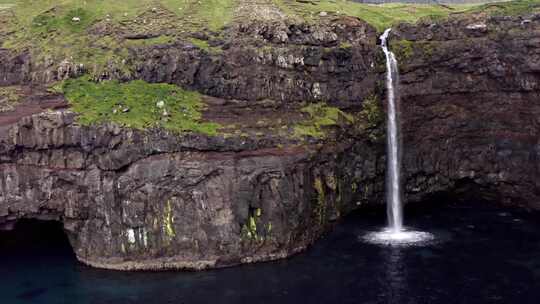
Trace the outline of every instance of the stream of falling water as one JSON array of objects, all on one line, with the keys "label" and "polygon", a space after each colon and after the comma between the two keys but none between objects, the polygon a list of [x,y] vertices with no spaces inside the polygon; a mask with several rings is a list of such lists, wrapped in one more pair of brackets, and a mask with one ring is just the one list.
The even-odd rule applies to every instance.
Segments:
[{"label": "stream of falling water", "polygon": [[388,227],[382,231],[369,233],[363,238],[369,242],[381,244],[400,245],[420,244],[435,239],[431,233],[408,230],[403,227],[403,209],[401,195],[401,145],[400,130],[399,87],[399,76],[398,63],[394,54],[389,50],[387,42],[391,29],[387,29],[380,37],[382,49],[386,57],[386,66],[387,70],[386,77],[387,94],[388,98],[387,121],[387,167],[386,196]]},{"label": "stream of falling water", "polygon": [[386,194],[388,221],[389,227],[394,233],[400,232],[403,228],[403,219],[400,183],[401,156],[400,137],[398,123],[399,123],[398,94],[399,76],[397,62],[394,54],[388,48],[387,39],[391,29],[387,29],[381,37],[381,45],[386,57],[387,74],[386,79],[388,102],[387,129],[387,187]]}]

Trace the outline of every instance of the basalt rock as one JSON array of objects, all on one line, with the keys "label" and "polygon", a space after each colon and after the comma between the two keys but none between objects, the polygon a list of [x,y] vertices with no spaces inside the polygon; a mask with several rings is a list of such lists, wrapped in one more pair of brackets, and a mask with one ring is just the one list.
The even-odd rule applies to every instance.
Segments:
[{"label": "basalt rock", "polygon": [[356,187],[376,178],[374,153],[369,153],[364,145],[359,154],[351,151],[358,144],[352,141],[334,146],[312,147],[306,146],[268,147],[256,142],[243,146],[235,139],[226,140],[193,135],[175,136],[159,130],[143,132],[126,129],[111,124],[93,127],[83,127],[74,122],[75,114],[62,110],[26,116],[0,134],[0,222],[5,228],[22,217],[62,221],[79,260],[93,266],[112,269],[200,269],[281,258],[300,251],[313,242],[333,222],[360,202],[365,202],[376,189],[357,191]]},{"label": "basalt rock", "polygon": [[[383,139],[370,132],[383,126],[371,126],[360,118],[355,125],[333,125],[324,139],[297,139],[258,123],[263,117],[270,121],[285,120],[283,128],[299,119],[300,102],[324,101],[358,118],[368,100],[383,100],[384,71],[374,29],[354,18],[337,18],[314,26],[286,21],[236,25],[227,30],[226,38],[196,37],[209,40],[210,49],[199,48],[188,42],[130,49],[130,63],[136,68],[128,75],[112,66],[100,78],[136,79],[177,84],[207,94],[205,118],[226,125],[243,122],[241,134],[210,136],[194,134],[177,135],[163,130],[134,130],[112,124],[81,126],[61,96],[33,93],[13,111],[0,114],[0,227],[9,228],[20,218],[35,218],[62,221],[78,258],[89,265],[112,269],[200,269],[282,258],[308,247],[336,220],[359,205],[383,203],[385,159]],[[538,177],[540,89],[540,21],[537,16],[507,18],[479,16],[452,18],[445,22],[398,26],[389,42],[400,60],[406,199],[410,202],[453,194],[455,199],[482,199],[540,209]],[[29,54],[0,50],[0,85],[37,85],[83,73],[85,68],[74,62],[53,63],[35,62]]]},{"label": "basalt rock", "polygon": [[[217,46],[209,49],[197,47],[185,39],[169,44],[139,47],[130,47],[129,52],[130,56],[121,63],[111,61],[97,77],[101,79],[118,79],[122,80],[141,79],[151,82],[161,82],[177,84],[213,96],[228,99],[251,100],[269,99],[286,102],[327,101],[351,103],[359,103],[373,92],[377,78],[372,72],[375,66],[376,40],[376,31],[366,23],[355,18],[343,17],[332,21],[310,25],[288,21],[260,23],[256,22],[236,25],[223,33],[226,38],[207,42]],[[91,68],[83,66],[69,58],[56,62],[29,54],[0,49],[0,59],[3,64],[0,68],[0,85],[42,84],[79,76]],[[95,33],[95,39],[110,32]],[[196,36],[205,39],[211,39],[206,36]]]},{"label": "basalt rock", "polygon": [[401,57],[401,90],[405,149],[404,164],[407,195],[410,201],[421,201],[431,196],[450,195],[455,199],[492,201],[538,209],[540,205],[539,177],[540,169],[538,162],[540,143],[539,130],[540,96],[540,16],[516,17],[491,17],[479,16],[475,18],[456,18],[443,23],[433,24],[427,23],[414,26],[403,25],[397,28],[393,38],[397,45],[401,39],[409,40],[412,53]]}]

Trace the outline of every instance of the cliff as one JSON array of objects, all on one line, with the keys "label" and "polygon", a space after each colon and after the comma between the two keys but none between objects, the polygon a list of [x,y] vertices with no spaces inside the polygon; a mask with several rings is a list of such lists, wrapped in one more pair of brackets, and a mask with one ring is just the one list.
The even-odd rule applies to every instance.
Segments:
[{"label": "cliff", "polygon": [[536,209],[540,207],[538,192],[538,158],[539,144],[538,123],[540,76],[539,63],[540,31],[538,14],[516,18],[500,16],[487,18],[483,17],[451,20],[441,24],[425,23],[414,27],[403,25],[396,29],[394,42],[401,55],[401,74],[405,155],[406,185],[409,199],[422,200],[427,193],[448,195],[467,200],[495,201],[511,205],[520,205]]},{"label": "cliff", "polygon": [[[185,23],[188,18],[175,16],[169,7],[152,7],[133,18],[116,22],[113,15],[84,24],[85,13],[69,11],[57,21],[58,7],[33,18],[29,33],[39,33],[41,45],[25,44],[24,35],[8,31],[0,32],[4,48],[0,52],[0,224],[7,230],[22,217],[62,221],[78,259],[92,266],[113,269],[203,269],[286,257],[306,248],[345,214],[361,205],[383,203],[385,162],[384,133],[384,62],[377,44],[379,24],[324,11],[308,18],[296,5],[293,17],[282,6],[247,3],[236,7],[225,28],[218,30]],[[523,17],[500,17],[482,14],[460,14],[440,20],[397,25],[390,43],[400,60],[406,200],[422,201],[454,195],[456,199],[480,199],[540,209],[536,183],[538,143],[536,111],[539,91],[540,18],[535,15]],[[15,21],[4,11],[6,23],[19,29],[24,20]],[[63,39],[72,43],[67,49],[54,47]],[[210,20],[191,7],[200,22]],[[71,48],[80,44],[93,52]]]}]

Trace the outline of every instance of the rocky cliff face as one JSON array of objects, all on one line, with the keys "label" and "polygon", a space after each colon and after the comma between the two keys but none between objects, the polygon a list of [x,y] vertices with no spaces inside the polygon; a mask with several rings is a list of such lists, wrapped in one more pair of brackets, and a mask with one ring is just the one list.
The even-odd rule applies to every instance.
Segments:
[{"label": "rocky cliff face", "polygon": [[406,185],[409,200],[423,200],[428,195],[451,195],[454,199],[495,201],[511,205],[520,205],[536,209],[540,208],[538,176],[539,172],[538,161],[540,146],[539,128],[540,94],[540,18],[536,15],[522,18],[479,16],[475,18],[457,18],[441,24],[426,23],[414,27],[403,25],[395,30],[394,43],[401,56],[401,75],[405,155]]},{"label": "rocky cliff face", "polygon": [[98,267],[117,269],[154,269],[177,268],[200,269],[273,259],[286,256],[302,250],[316,239],[328,225],[354,206],[352,183],[373,178],[373,153],[367,153],[366,157],[358,156],[363,162],[354,162],[359,166],[353,170],[361,176],[352,176],[353,168],[345,168],[351,161],[346,158],[353,143],[318,149],[307,146],[272,148],[254,145],[241,149],[241,142],[195,136],[177,137],[161,132],[140,133],[110,125],[95,127],[82,127],[74,124],[74,114],[67,111],[55,111],[25,117],[2,133],[1,143],[0,206],[0,223],[7,225],[21,218],[62,220],[78,258],[83,262]]},{"label": "rocky cliff face", "polygon": [[[315,26],[286,21],[237,25],[227,30],[226,38],[203,37],[218,48],[201,49],[187,42],[130,49],[134,72],[128,74],[112,66],[99,77],[172,83],[203,92],[208,107],[203,117],[225,125],[240,124],[240,131],[212,136],[193,134],[178,135],[161,130],[133,130],[112,124],[81,126],[61,96],[42,92],[41,84],[86,72],[76,62],[51,63],[35,62],[30,54],[1,51],[0,84],[34,86],[22,89],[28,97],[14,108],[0,114],[0,224],[7,228],[21,218],[62,220],[78,258],[89,265],[113,269],[155,269],[178,268],[199,269],[281,258],[302,250],[320,236],[338,218],[359,205],[383,203],[384,179],[384,141],[380,134],[381,125],[370,120],[377,114],[367,106],[384,99],[384,68],[374,29],[355,18],[329,18]],[[451,194],[464,199],[483,199],[540,209],[537,186],[538,122],[540,79],[540,19],[476,17],[456,18],[440,23],[398,26],[390,43],[400,58],[406,200],[419,201]],[[355,124],[338,123],[326,128],[327,137],[300,139],[282,132],[304,116],[300,103],[324,101],[355,117]]]},{"label": "rocky cliff face", "polygon": [[[9,229],[20,218],[50,219],[62,221],[79,260],[95,267],[126,270],[141,269],[201,269],[282,258],[304,249],[315,240],[336,220],[358,205],[379,199],[383,185],[379,164],[383,148],[379,138],[368,138],[369,127],[339,123],[327,128],[328,135],[321,138],[302,139],[283,132],[304,116],[299,110],[300,102],[327,100],[351,114],[362,118],[362,98],[373,94],[377,75],[369,72],[374,69],[375,32],[363,22],[348,18],[319,26],[292,24],[243,25],[231,29],[223,51],[216,54],[185,43],[132,50],[137,72],[127,78],[113,70],[103,74],[103,78],[142,79],[152,82],[175,83],[213,96],[204,97],[208,106],[204,114],[206,119],[219,122],[222,126],[241,125],[234,132],[209,136],[197,134],[180,135],[161,130],[137,131],[112,124],[81,126],[61,96],[44,92],[38,88],[43,82],[76,76],[85,71],[73,64],[49,66],[33,62],[30,55],[1,54],[7,64],[0,73],[3,85],[34,84],[37,88],[23,90],[28,96],[11,110],[0,114],[0,224]],[[345,49],[339,46],[346,41],[350,44]]]}]

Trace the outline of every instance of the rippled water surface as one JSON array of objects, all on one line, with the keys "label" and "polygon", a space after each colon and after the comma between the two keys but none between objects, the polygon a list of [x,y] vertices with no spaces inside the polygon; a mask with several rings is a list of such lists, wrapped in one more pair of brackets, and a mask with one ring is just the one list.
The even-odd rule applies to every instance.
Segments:
[{"label": "rippled water surface", "polygon": [[[540,214],[475,204],[471,206],[453,205],[421,211],[406,210],[406,226],[435,234],[438,241],[419,247],[384,246],[364,242],[362,236],[384,226],[385,212],[365,211],[349,216],[307,252],[287,260],[197,273],[164,272],[160,273],[124,273],[91,269],[77,263],[60,232],[51,236],[51,231],[60,231],[49,225],[38,227],[28,224],[20,225],[15,232],[0,232],[0,303],[257,303],[456,303],[539,303],[540,295]],[[28,243],[23,246],[18,241],[23,239]]]}]

